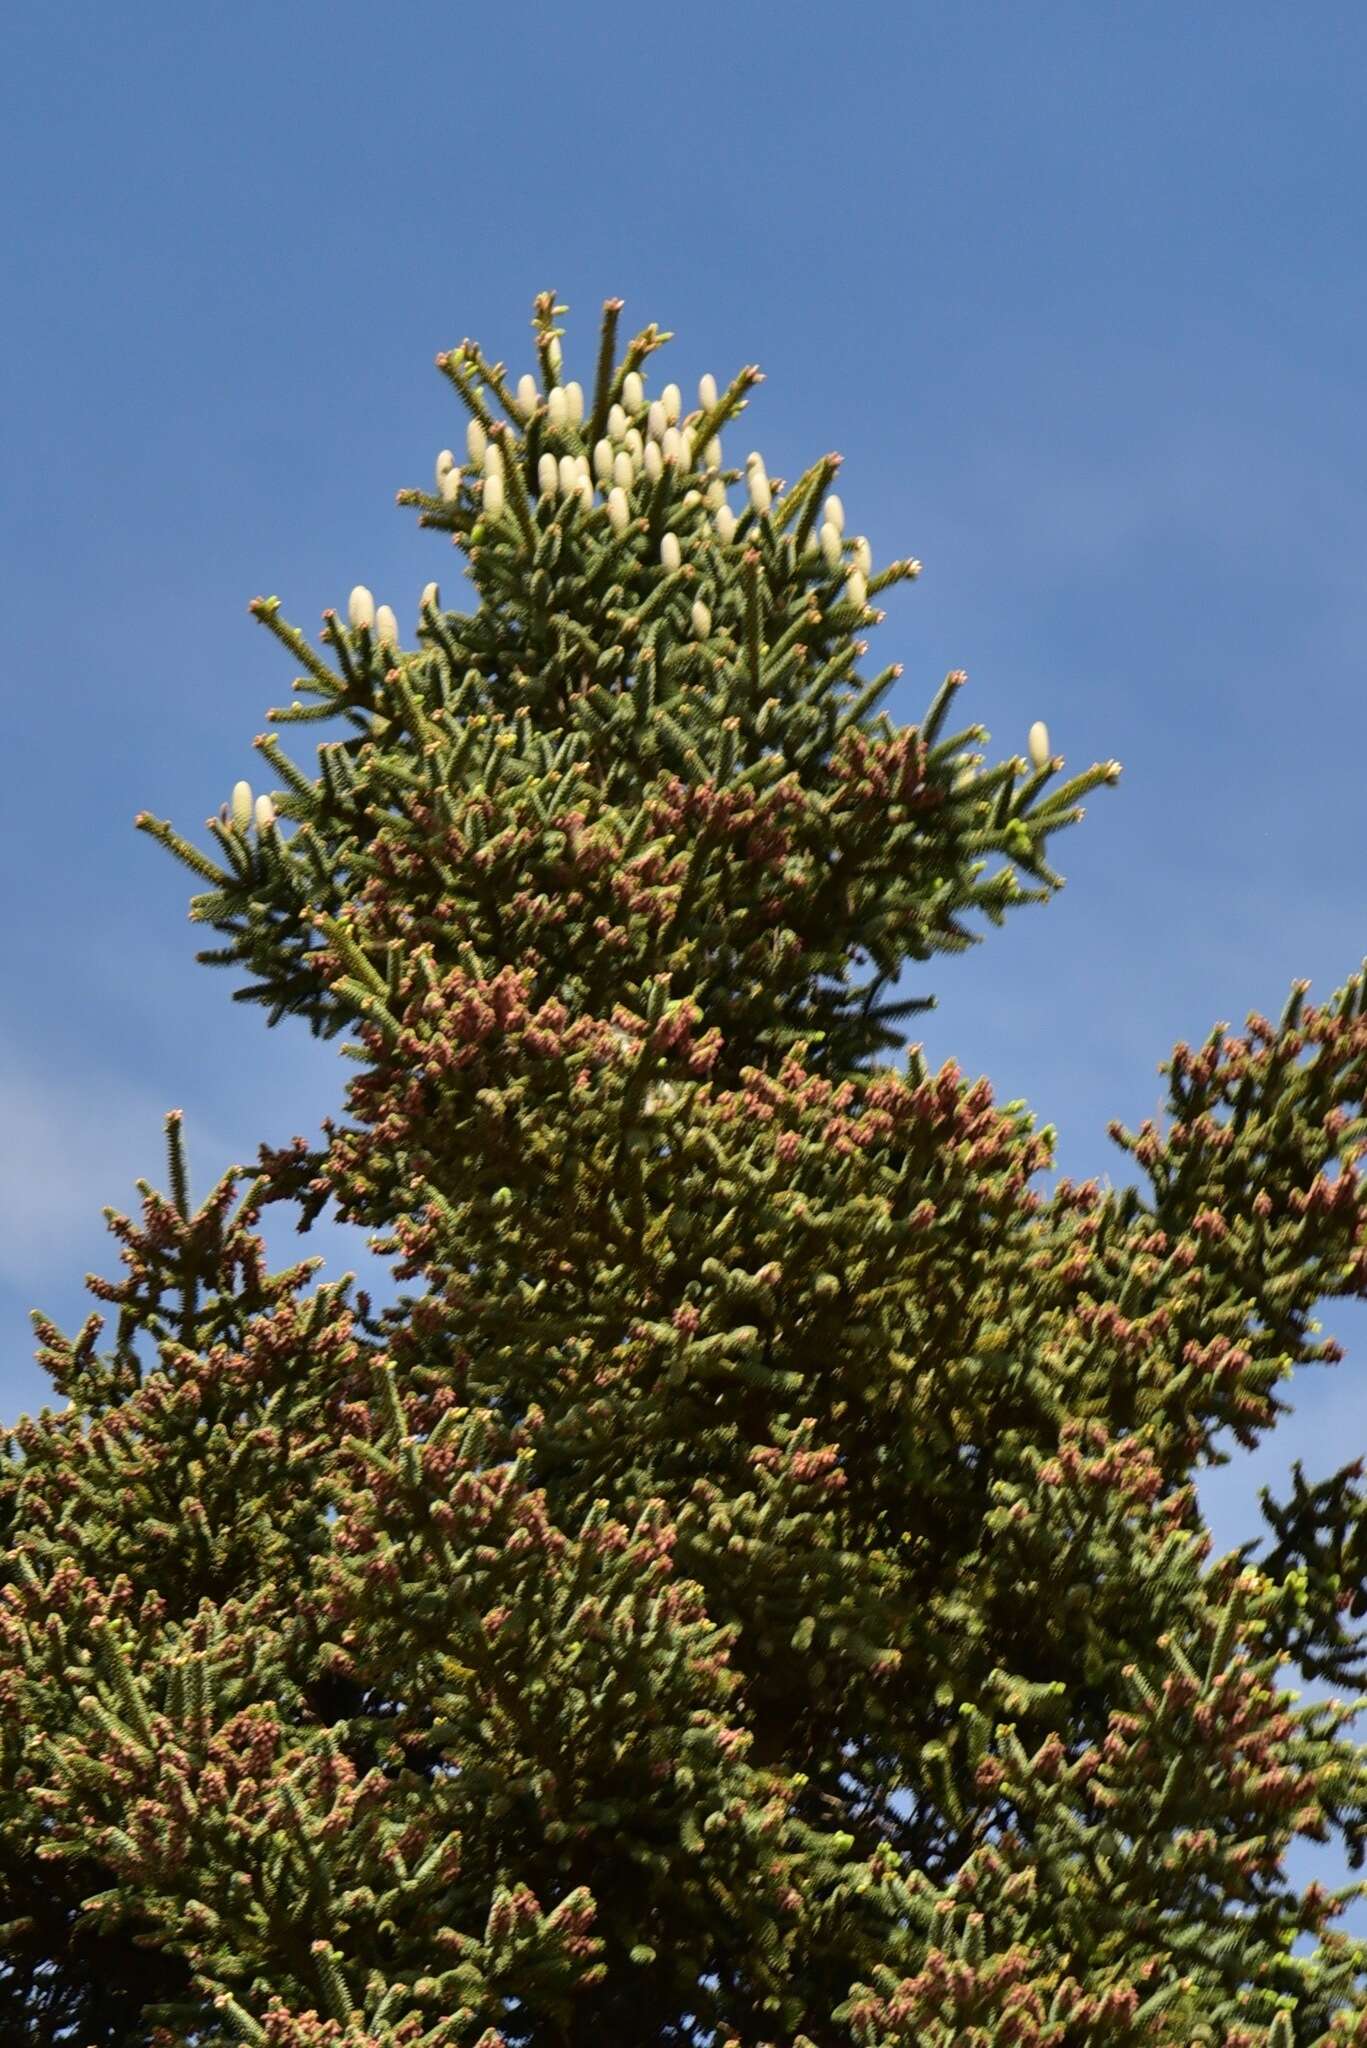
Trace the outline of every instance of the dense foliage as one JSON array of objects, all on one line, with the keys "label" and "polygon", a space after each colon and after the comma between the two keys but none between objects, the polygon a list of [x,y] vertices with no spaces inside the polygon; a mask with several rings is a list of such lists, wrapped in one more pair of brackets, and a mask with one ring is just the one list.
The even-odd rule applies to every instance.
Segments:
[{"label": "dense foliage", "polygon": [[[1346,1704],[1296,1705],[1281,1667],[1361,1688],[1365,1521],[1360,1462],[1269,1511],[1267,1554],[1211,1558],[1192,1481],[1226,1429],[1250,1447],[1274,1424],[1293,1368],[1339,1357],[1311,1317],[1321,1297],[1366,1294],[1367,980],[1172,1056],[1168,1124],[1115,1132],[1144,1185],[1033,1187],[1053,1149],[1021,1105],[901,1047],[900,976],[1058,886],[1047,844],[1116,763],[1063,780],[1040,726],[1024,759],[986,764],[981,727],[950,731],[961,674],[906,728],[876,708],[899,673],[860,674],[875,596],[919,565],[875,566],[831,493],[839,458],[821,459],[790,489],[720,450],[759,373],[648,398],[640,368],[668,337],[650,326],[619,355],[611,301],[590,394],[563,379],[558,305],[535,306],[538,378],[511,385],[468,341],[438,361],[470,415],[466,462],[444,452],[433,492],[402,494],[463,553],[476,603],[460,613],[426,589],[414,652],[364,588],[324,624],[325,660],[267,599],[252,607],[304,671],[280,720],[343,718],[311,776],[261,738],[280,790],[212,820],[216,857],[142,817],[209,885],[193,906],[269,1013],[351,1036],[346,1118],[234,1172],[196,1207],[173,1115],[168,1194],[143,1185],[140,1218],[111,1217],[125,1271],[74,1339],[37,1319],[60,1409],[11,1430],[0,1474],[0,2017],[5,2041],[135,2048],[242,2041],[278,2048],[762,2048],[1114,2048],[1367,2043],[1367,1947],[1333,1931],[1338,1898],[1284,1876],[1292,1837],[1340,1838],[1361,1865],[1367,1776]],[[368,1225],[397,1275],[394,1305],[266,1266],[256,1226],[272,1202]]]}]

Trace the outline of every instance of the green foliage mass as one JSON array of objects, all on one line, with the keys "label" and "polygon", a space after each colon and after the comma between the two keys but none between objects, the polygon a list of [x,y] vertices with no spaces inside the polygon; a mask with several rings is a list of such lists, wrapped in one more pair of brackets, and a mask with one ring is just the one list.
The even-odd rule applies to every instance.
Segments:
[{"label": "green foliage mass", "polygon": [[[759,375],[647,399],[640,368],[668,338],[650,326],[619,354],[610,301],[590,393],[561,380],[560,306],[536,303],[537,381],[517,388],[468,341],[438,360],[470,416],[469,467],[443,462],[436,492],[403,494],[464,556],[476,603],[463,613],[426,594],[414,652],[361,589],[315,651],[267,598],[253,608],[304,671],[280,720],[343,719],[311,776],[261,738],[281,788],[256,812],[244,787],[213,826],[215,858],[141,817],[209,886],[193,905],[255,1002],[350,1040],[346,1118],[236,1170],[195,1207],[174,1115],[167,1192],[112,1220],[125,1271],[75,1338],[37,1322],[62,1407],[7,1431],[0,1483],[0,2011],[5,2041],[98,2048],[247,2043],[286,2048],[1156,2048],[1367,2043],[1367,1949],[1330,1925],[1348,1897],[1286,1880],[1292,1838],[1339,1839],[1361,1866],[1367,1777],[1349,1702],[1304,1706],[1278,1684],[1283,1665],[1360,1690],[1365,1518],[1360,1462],[1268,1509],[1271,1546],[1212,1560],[1192,1481],[1225,1429],[1250,1447],[1275,1424],[1289,1373],[1340,1356],[1311,1317],[1320,1298],[1367,1294],[1367,1213],[1355,1166],[1367,1145],[1367,979],[1172,1056],[1166,1126],[1115,1132],[1145,1184],[1036,1191],[1054,1135],[949,1064],[933,1075],[897,1028],[926,998],[889,995],[904,973],[1059,886],[1046,849],[1114,762],[1061,782],[1047,747],[988,766],[979,726],[949,732],[961,674],[906,728],[876,708],[899,671],[860,674],[875,597],[918,565],[873,566],[830,495],[839,459],[821,459],[790,489],[720,452]],[[302,1263],[271,1274],[255,1226],[272,1202],[367,1225],[401,1289],[386,1309]]]}]

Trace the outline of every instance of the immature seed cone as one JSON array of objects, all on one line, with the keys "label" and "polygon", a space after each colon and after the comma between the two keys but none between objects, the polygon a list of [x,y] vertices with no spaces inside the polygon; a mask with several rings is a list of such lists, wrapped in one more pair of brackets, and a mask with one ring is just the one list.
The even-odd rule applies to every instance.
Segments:
[{"label": "immature seed cone", "polygon": [[726,487],[719,477],[709,482],[703,495],[703,500],[709,511],[715,512],[726,504]]},{"label": "immature seed cone", "polygon": [[478,467],[483,464],[488,438],[482,423],[476,419],[471,419],[467,427],[466,438],[467,451],[471,462]]},{"label": "immature seed cone", "polygon": [[351,628],[356,631],[370,629],[374,625],[375,609],[373,595],[367,587],[358,585],[352,589],[348,604],[348,617]]},{"label": "immature seed cone", "polygon": [[576,491],[579,480],[579,470],[575,458],[567,455],[561,457],[558,466],[558,481],[561,494],[567,496]]},{"label": "immature seed cone", "polygon": [[505,500],[505,487],[501,471],[493,471],[486,475],[483,488],[482,506],[483,516],[488,520],[497,522],[502,516]]},{"label": "immature seed cone", "polygon": [[867,577],[871,572],[872,562],[870,545],[866,537],[857,535],[852,545],[852,556],[855,566]]},{"label": "immature seed cone", "polygon": [[667,423],[672,425],[677,423],[680,417],[682,400],[680,386],[672,382],[666,385],[661,394],[661,401],[664,407]]},{"label": "immature seed cone", "polygon": [[629,425],[626,413],[620,403],[614,403],[608,412],[607,431],[610,438],[614,441],[622,441]]},{"label": "immature seed cone", "polygon": [[399,642],[397,619],[392,607],[386,604],[378,607],[375,618],[375,633],[378,645],[397,651]]},{"label": "immature seed cone", "polygon": [[700,379],[698,388],[699,404],[705,412],[717,404],[718,389],[715,377],[710,373],[705,373]]},{"label": "immature seed cone", "polygon": [[584,396],[582,385],[576,380],[571,380],[564,388],[570,423],[577,426],[581,424],[584,416]]},{"label": "immature seed cone", "polygon": [[629,414],[640,411],[644,403],[644,385],[639,372],[633,370],[627,373],[623,381],[622,392],[622,403]]},{"label": "immature seed cone", "polygon": [[608,516],[614,532],[620,537],[624,535],[629,524],[630,513],[625,491],[619,486],[615,486],[608,494]]},{"label": "immature seed cone", "polygon": [[457,468],[452,468],[443,475],[440,481],[440,494],[444,503],[454,503],[458,499],[461,485],[461,471]]},{"label": "immature seed cone", "polygon": [[422,591],[420,599],[420,611],[425,613],[429,610],[435,611],[439,610],[440,600],[439,585],[434,581],[426,584]]},{"label": "immature seed cone", "polygon": [[843,504],[838,495],[832,494],[826,499],[823,511],[824,520],[835,528],[838,535],[843,535],[845,520]]},{"label": "immature seed cone", "polygon": [[233,824],[238,831],[245,833],[251,823],[253,812],[253,797],[251,787],[247,781],[240,780],[234,784],[231,799],[231,816]]},{"label": "immature seed cone", "polygon": [[713,523],[716,534],[723,543],[728,544],[734,539],[737,523],[736,515],[728,505],[723,504],[715,514]]},{"label": "immature seed cone", "polygon": [[663,536],[660,553],[662,564],[667,571],[672,573],[681,566],[681,553],[680,544],[677,534],[670,532]]},{"label": "immature seed cone", "polygon": [[539,457],[537,474],[539,494],[543,497],[554,495],[557,488],[559,472],[556,458],[547,451]]},{"label": "immature seed cone", "polygon": [[1046,767],[1051,759],[1050,740],[1047,725],[1042,721],[1037,721],[1031,726],[1028,737],[1028,749],[1031,762],[1037,771]]},{"label": "immature seed cone", "polygon": [[657,482],[662,474],[664,465],[663,456],[659,443],[651,439],[645,444],[642,459],[645,474],[652,483]]},{"label": "immature seed cone", "polygon": [[256,826],[259,833],[264,833],[275,823],[276,813],[271,798],[264,793],[256,798],[254,812]]},{"label": "immature seed cone", "polygon": [[748,488],[751,507],[762,517],[771,509],[772,491],[762,462],[757,456],[748,464]]},{"label": "immature seed cone", "polygon": [[454,452],[449,449],[443,449],[438,454],[435,465],[435,479],[439,490],[444,478],[455,466]]},{"label": "immature seed cone", "polygon": [[647,433],[650,438],[657,441],[661,441],[669,423],[665,406],[662,400],[658,399],[651,403],[647,415]]},{"label": "immature seed cone", "polygon": [[710,635],[712,622],[710,610],[700,598],[695,601],[691,609],[691,621],[694,637],[703,641]]},{"label": "immature seed cone", "polygon": [[618,452],[613,461],[612,472],[614,483],[624,491],[630,491],[635,481],[635,467],[631,455],[624,449]]},{"label": "immature seed cone", "polygon": [[847,600],[862,610],[867,602],[867,585],[863,574],[857,567],[850,570],[845,583],[845,592]]},{"label": "immature seed cone", "polygon": [[486,476],[496,474],[502,477],[504,470],[504,459],[501,447],[496,443],[488,443],[483,454],[483,469]]},{"label": "immature seed cone", "polygon": [[839,530],[828,521],[822,524],[819,535],[819,544],[823,558],[828,568],[833,572],[839,568],[842,557],[841,540]]},{"label": "immature seed cone", "polygon": [[524,419],[530,419],[537,409],[538,397],[536,382],[531,373],[524,373],[518,384],[516,395],[518,409]]},{"label": "immature seed cone", "polygon": [[568,418],[568,408],[564,387],[556,386],[549,392],[547,400],[547,414],[549,426],[555,430],[563,430]]},{"label": "immature seed cone", "polygon": [[605,436],[595,444],[593,459],[594,474],[600,482],[605,480],[613,473],[614,453],[611,441]]}]

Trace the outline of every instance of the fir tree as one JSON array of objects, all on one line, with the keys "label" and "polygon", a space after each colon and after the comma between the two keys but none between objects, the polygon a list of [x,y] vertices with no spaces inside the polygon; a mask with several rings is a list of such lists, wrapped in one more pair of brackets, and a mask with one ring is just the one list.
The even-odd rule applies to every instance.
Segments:
[{"label": "fir tree", "polygon": [[[316,651],[267,598],[252,607],[303,671],[279,722],[344,719],[311,776],[264,736],[274,795],[237,785],[205,852],[141,816],[209,885],[193,905],[272,1022],[298,1015],[357,1061],[343,1120],[232,1172],[196,1207],[173,1114],[167,1194],[143,1184],[140,1219],[111,1215],[125,1275],[90,1285],[118,1314],[112,1348],[36,1320],[61,1410],[19,1423],[0,1471],[0,1901],[4,2040],[125,2048],[239,2042],[279,2048],[1114,2048],[1367,2043],[1367,1949],[1330,1925],[1357,1887],[1294,1890],[1283,1866],[1293,1836],[1341,1840],[1361,1866],[1367,1780],[1348,1702],[1304,1707],[1277,1682],[1283,1663],[1359,1690],[1365,1571],[1361,1461],[1267,1509],[1273,1544],[1213,1559],[1192,1483],[1225,1429],[1251,1447],[1275,1424],[1287,1375],[1341,1356],[1311,1317],[1320,1297],[1367,1294],[1367,979],[1171,1057],[1167,1127],[1113,1128],[1145,1185],[1036,1188],[1054,1133],[904,1042],[900,977],[1060,886],[1048,847],[1115,762],[1064,780],[1042,725],[1021,757],[988,764],[980,726],[954,728],[958,672],[910,728],[877,709],[899,670],[860,671],[878,594],[917,572],[847,535],[831,454],[791,487],[722,454],[760,372],[647,394],[642,369],[668,336],[649,326],[618,355],[619,302],[608,302],[592,383],[563,382],[559,304],[535,305],[536,377],[511,378],[468,341],[437,360],[469,417],[465,461],[443,451],[432,490],[401,495],[465,557],[476,603],[448,610],[427,586],[414,650],[362,587]],[[387,1308],[301,1264],[271,1274],[255,1226],[274,1202],[367,1225],[405,1291]]]}]

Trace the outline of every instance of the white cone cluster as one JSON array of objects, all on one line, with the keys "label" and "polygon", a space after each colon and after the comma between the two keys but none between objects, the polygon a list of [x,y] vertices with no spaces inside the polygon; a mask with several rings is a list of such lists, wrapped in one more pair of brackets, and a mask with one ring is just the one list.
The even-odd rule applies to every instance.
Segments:
[{"label": "white cone cluster", "polygon": [[254,799],[250,784],[245,780],[239,780],[234,784],[229,805],[226,809],[225,822],[229,819],[239,833],[246,834],[254,819],[258,832],[265,833],[276,821],[276,812],[272,800],[264,793]]},{"label": "white cone cluster", "polygon": [[[721,439],[714,433],[703,446],[695,446],[696,414],[688,426],[680,425],[684,400],[678,383],[667,383],[656,398],[648,401],[643,376],[635,368],[624,375],[619,398],[608,408],[605,430],[589,454],[568,455],[546,447],[538,458],[536,484],[539,497],[577,498],[587,512],[600,496],[613,531],[621,538],[632,529],[632,494],[643,481],[652,488],[662,483],[667,467],[678,473],[685,512],[701,507],[711,518],[716,537],[725,545],[733,541],[739,520],[727,502]],[[465,482],[480,483],[481,518],[499,521],[507,509],[503,453],[479,420],[469,422],[465,439],[472,470],[464,475],[451,450],[443,450],[437,460],[438,487],[445,501],[455,503]],[[549,433],[556,437],[582,425],[586,406],[582,385],[558,382],[559,348],[553,343],[544,355],[550,373],[544,394],[531,372],[518,379],[511,406],[525,425],[543,411]],[[755,450],[745,464],[746,492],[751,513],[765,519],[773,508],[773,488],[761,455]],[[820,544],[833,571],[842,566],[843,510],[837,497],[827,499]],[[719,397],[717,379],[709,372],[698,378],[698,400],[704,414],[716,408]],[[853,571],[867,578],[870,566],[866,541],[854,548]],[[665,540],[660,557],[666,564],[680,548],[677,537]],[[373,608],[365,623],[374,630]],[[860,588],[846,580],[852,594]]]},{"label": "white cone cluster", "polygon": [[485,448],[483,456],[483,477],[482,512],[484,519],[496,522],[501,518],[504,509],[505,491],[503,472],[503,457],[501,449],[496,443],[488,443]]},{"label": "white cone cluster", "polygon": [[[625,374],[619,398],[609,407],[602,434],[589,453],[560,453],[546,446],[538,458],[536,484],[540,498],[577,499],[588,512],[600,497],[612,532],[619,540],[643,528],[640,506],[633,511],[632,494],[641,483],[660,485],[667,467],[678,473],[684,512],[709,515],[716,539],[725,547],[735,541],[740,519],[727,501],[721,438],[714,433],[694,451],[699,414],[681,426],[683,400],[679,385],[670,382],[649,403],[640,371]],[[832,491],[823,502],[813,546],[832,578],[843,579],[843,598],[861,614],[867,613],[873,564],[870,543],[863,534],[844,541],[846,517],[842,498]],[[551,373],[544,396],[530,373],[518,380],[513,407],[526,423],[543,410],[548,434],[558,438],[583,425],[585,405],[582,385],[558,382],[559,348],[554,344],[545,353]],[[507,509],[503,451],[478,420],[467,427],[466,443],[471,464],[482,474],[482,517],[497,522]],[[373,630],[382,645],[399,646],[390,608],[375,608],[369,592],[359,588],[352,595],[352,627]],[[749,511],[761,520],[771,515],[775,494],[761,453],[753,450],[745,460],[744,477]],[[463,474],[450,449],[437,457],[437,481],[443,497],[456,498]],[[678,533],[666,532],[659,543],[659,562],[668,576],[681,570],[684,550]],[[713,632],[712,611],[700,597],[690,605],[690,628],[695,641],[706,642]],[[1038,721],[1029,732],[1030,759],[1038,769],[1050,760],[1047,729]],[[697,394],[703,416],[714,410],[720,397],[716,378],[708,372],[698,379]],[[435,584],[423,592],[422,615],[439,605]],[[958,776],[956,787],[972,774],[967,769]]]},{"label": "white cone cluster", "polygon": [[[541,499],[576,497],[587,510],[593,507],[593,482],[588,458],[582,454],[556,456],[547,449],[539,456],[537,468],[537,491]],[[599,466],[600,482],[606,481],[602,471],[605,449],[610,450],[606,442],[600,442],[594,459]],[[502,482],[501,468],[498,474]]]}]

